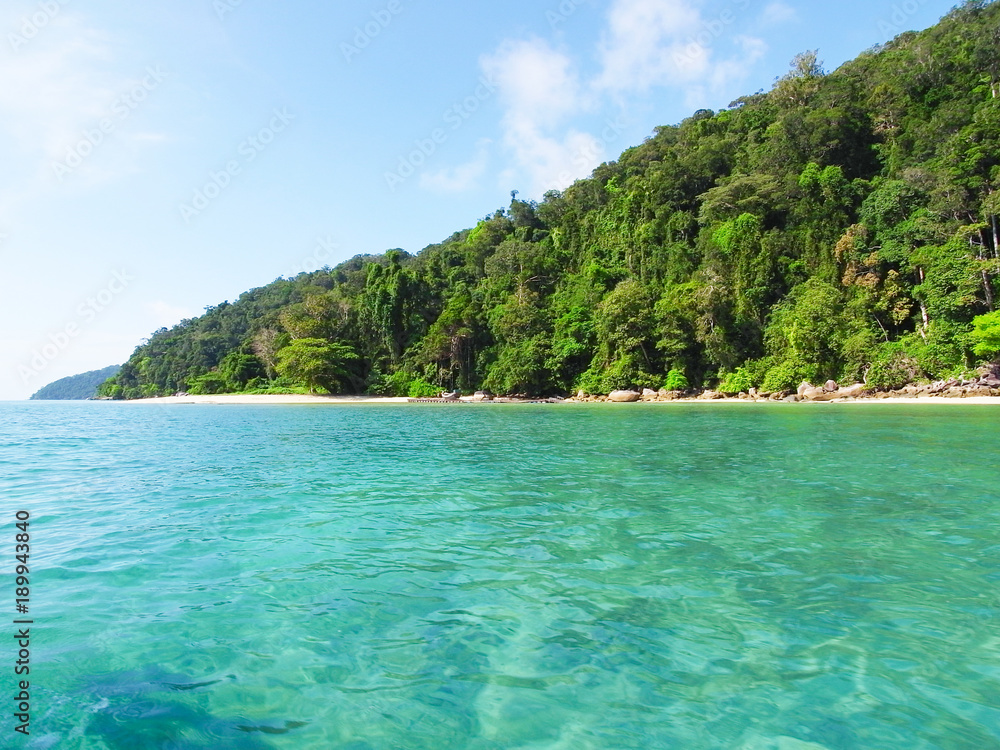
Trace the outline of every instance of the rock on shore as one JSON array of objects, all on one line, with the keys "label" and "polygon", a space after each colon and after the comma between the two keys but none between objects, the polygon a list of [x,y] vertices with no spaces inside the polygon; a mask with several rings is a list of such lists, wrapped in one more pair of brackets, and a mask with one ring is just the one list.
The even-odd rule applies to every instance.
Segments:
[{"label": "rock on shore", "polygon": [[608,399],[610,402],[617,403],[631,403],[640,401],[642,398],[642,394],[635,391],[627,391],[622,390],[618,391],[614,391],[608,395]]},{"label": "rock on shore", "polygon": [[799,402],[829,402],[862,400],[906,399],[1000,397],[1000,363],[983,367],[970,379],[958,378],[921,385],[910,385],[891,391],[876,391],[861,382],[843,387],[831,379],[819,387],[807,382],[801,383],[793,395],[786,392],[764,393],[752,388],[750,392],[733,395],[711,390],[681,392],[662,389],[656,392],[645,387],[642,391],[628,390],[615,391],[607,396],[593,395],[580,391],[569,401],[586,402],[612,402],[616,403],[655,402],[686,400],[709,401],[735,398],[746,401]]},{"label": "rock on shore", "polygon": [[864,384],[859,383],[846,387],[841,387],[834,381],[829,381],[822,387],[816,387],[807,382],[802,382],[797,391],[797,396],[803,401],[825,402],[841,399],[855,399],[863,396],[868,389]]}]

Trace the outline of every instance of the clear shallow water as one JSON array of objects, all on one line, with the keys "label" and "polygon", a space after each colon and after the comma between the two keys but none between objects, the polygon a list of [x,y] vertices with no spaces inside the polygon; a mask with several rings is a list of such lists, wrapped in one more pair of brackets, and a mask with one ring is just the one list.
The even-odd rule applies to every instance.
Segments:
[{"label": "clear shallow water", "polygon": [[[872,406],[801,408],[785,406],[176,406],[32,403],[0,405],[0,463],[5,557],[11,557],[13,510],[32,511],[33,721],[30,748],[435,748],[734,748],[749,750],[1000,747],[1000,410],[992,407]],[[0,746],[12,737],[6,718]]]}]

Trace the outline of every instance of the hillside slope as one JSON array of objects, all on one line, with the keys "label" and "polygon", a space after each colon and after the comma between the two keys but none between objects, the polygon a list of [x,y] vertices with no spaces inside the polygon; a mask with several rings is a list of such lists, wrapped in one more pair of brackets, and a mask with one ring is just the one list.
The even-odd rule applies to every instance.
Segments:
[{"label": "hillside slope", "polygon": [[925,32],[907,33],[828,74],[805,52],[771,90],[744,97],[721,112],[702,111],[657,133],[561,193],[550,192],[540,204],[512,199],[510,206],[414,256],[399,251],[353,259],[335,268],[275,282],[150,337],[102,392],[130,399],[184,390],[196,393],[302,388],[409,395],[445,388],[531,394],[582,389],[597,393],[627,386],[722,383],[725,391],[793,389],[801,380],[864,380],[872,387],[890,388],[918,379],[943,377],[976,365],[974,319],[994,310],[1000,264],[1000,4],[968,1]]},{"label": "hillside slope", "polygon": [[30,397],[30,400],[85,400],[96,397],[98,389],[104,382],[118,374],[122,368],[118,364],[96,371],[92,371],[60,379],[40,389]]}]

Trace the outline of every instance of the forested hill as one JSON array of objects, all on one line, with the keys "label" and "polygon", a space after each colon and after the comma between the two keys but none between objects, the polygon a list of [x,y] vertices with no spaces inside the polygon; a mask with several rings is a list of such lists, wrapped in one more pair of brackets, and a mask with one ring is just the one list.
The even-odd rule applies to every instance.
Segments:
[{"label": "forested hill", "polygon": [[99,388],[107,379],[117,375],[121,368],[117,364],[103,369],[84,373],[60,379],[45,386],[31,396],[29,400],[87,400],[95,397]]},{"label": "forested hill", "polygon": [[622,386],[723,385],[723,390],[785,390],[804,380],[863,380],[873,387],[894,387],[913,380],[942,377],[977,365],[977,357],[998,354],[983,342],[1000,328],[994,309],[1000,271],[1000,3],[968,2],[926,32],[905,34],[828,74],[805,52],[771,90],[744,97],[720,112],[698,111],[678,126],[660,127],[654,135],[561,193],[551,192],[539,204],[513,199],[510,206],[414,256],[398,251],[353,259],[335,268],[273,282],[151,337],[104,389],[104,394],[129,398],[162,394],[302,388],[412,395],[444,388],[530,394],[576,390],[603,393]]}]

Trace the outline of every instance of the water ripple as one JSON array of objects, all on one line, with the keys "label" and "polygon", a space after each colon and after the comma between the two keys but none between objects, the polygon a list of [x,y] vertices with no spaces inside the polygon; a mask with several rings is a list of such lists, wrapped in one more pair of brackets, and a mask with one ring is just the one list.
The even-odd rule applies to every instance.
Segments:
[{"label": "water ripple", "polygon": [[36,653],[46,735],[32,747],[467,748],[725,748],[758,749],[991,747],[1000,745],[1000,638],[994,634],[1000,599],[1000,503],[994,471],[1000,460],[990,410],[964,409],[848,409],[645,408],[141,407],[124,404],[0,405],[0,459],[5,497],[32,512],[33,607],[47,632]]}]

